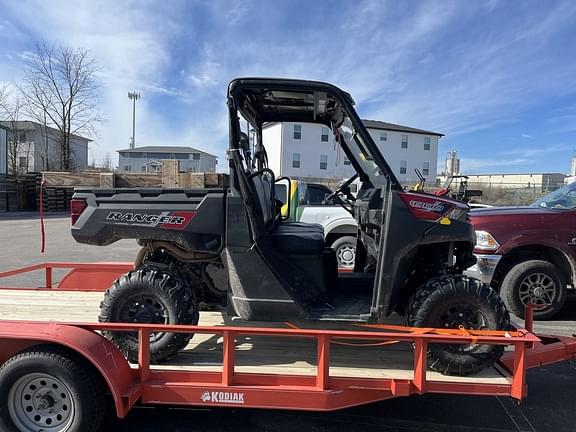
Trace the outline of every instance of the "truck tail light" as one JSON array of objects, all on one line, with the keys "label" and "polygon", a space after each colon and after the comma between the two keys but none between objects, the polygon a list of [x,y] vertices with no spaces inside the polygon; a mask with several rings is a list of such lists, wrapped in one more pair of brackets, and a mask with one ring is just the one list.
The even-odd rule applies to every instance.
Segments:
[{"label": "truck tail light", "polygon": [[70,203],[71,219],[72,225],[74,225],[87,207],[87,203],[85,200],[81,199],[72,199]]}]

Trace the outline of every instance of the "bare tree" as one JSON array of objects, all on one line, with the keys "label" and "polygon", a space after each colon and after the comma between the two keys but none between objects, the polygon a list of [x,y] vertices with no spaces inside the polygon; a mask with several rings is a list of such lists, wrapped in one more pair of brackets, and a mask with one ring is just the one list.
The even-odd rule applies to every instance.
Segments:
[{"label": "bare tree", "polygon": [[113,164],[112,159],[110,153],[107,152],[104,158],[103,163],[103,168],[104,168],[108,171],[113,171]]},{"label": "bare tree", "polygon": [[[89,137],[93,135],[95,124],[103,119],[102,115],[97,110],[99,87],[96,75],[98,68],[96,61],[90,58],[86,50],[49,46],[43,42],[37,44],[34,54],[27,60],[23,83],[20,89],[25,100],[27,113],[45,126],[51,126],[58,129],[59,169],[64,170],[72,169],[74,165],[73,156],[71,148],[71,136],[75,134],[82,134]],[[48,164],[48,135],[46,130],[46,151],[45,158]]]},{"label": "bare tree", "polygon": [[[4,124],[8,128],[7,153],[9,174],[18,175],[26,174],[30,158],[31,148],[31,142],[25,137],[25,132],[19,128],[19,123],[23,108],[22,100],[18,94],[13,95],[7,85],[0,88],[0,114]],[[21,158],[24,158],[24,164],[21,163]]]}]

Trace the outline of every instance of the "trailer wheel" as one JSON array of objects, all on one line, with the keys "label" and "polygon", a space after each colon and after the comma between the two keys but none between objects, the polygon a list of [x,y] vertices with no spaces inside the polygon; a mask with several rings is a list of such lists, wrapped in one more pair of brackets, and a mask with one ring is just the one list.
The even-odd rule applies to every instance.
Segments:
[{"label": "trailer wheel", "polygon": [[[434,278],[428,281],[417,290],[409,301],[406,319],[407,325],[413,327],[458,328],[462,326],[467,329],[482,330],[508,330],[510,323],[509,314],[500,296],[487,285],[478,280],[461,275],[451,275]],[[431,368],[444,374],[464,376],[474,374],[490,366],[502,356],[505,346],[472,344],[468,345],[456,344],[430,344],[428,352]]]},{"label": "trailer wheel", "polygon": [[530,260],[519,263],[512,267],[503,280],[500,292],[506,304],[512,313],[522,318],[524,317],[525,307],[528,303],[534,303],[538,308],[534,310],[534,318],[539,319],[550,319],[561,310],[565,303],[567,295],[567,289],[559,268],[547,261],[539,260]]},{"label": "trailer wheel", "polygon": [[[196,325],[199,319],[199,314],[196,300],[180,279],[168,272],[144,267],[127,273],[119,278],[107,292],[100,306],[99,322],[109,322]],[[183,348],[187,345],[193,334],[187,333],[177,333],[155,332],[150,335],[150,360],[154,363],[162,362],[173,357]],[[136,332],[103,332],[127,357],[129,361],[136,362],[138,358],[138,336]]]},{"label": "trailer wheel", "polygon": [[98,430],[104,416],[104,399],[103,390],[97,376],[87,367],[82,358],[57,347],[49,346],[35,346],[12,357],[0,369],[0,430],[8,432],[94,432]]},{"label": "trailer wheel", "polygon": [[339,268],[354,268],[356,249],[356,238],[352,236],[343,236],[338,238],[334,241],[330,247],[335,251],[338,265]]}]

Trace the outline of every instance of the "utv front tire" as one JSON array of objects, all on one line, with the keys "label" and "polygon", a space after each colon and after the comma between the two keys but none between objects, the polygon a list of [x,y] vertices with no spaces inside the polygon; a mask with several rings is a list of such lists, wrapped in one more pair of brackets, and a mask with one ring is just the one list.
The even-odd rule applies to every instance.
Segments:
[{"label": "utv front tire", "polygon": [[[428,281],[417,290],[410,300],[406,317],[407,325],[412,327],[455,328],[463,327],[472,330],[507,330],[510,324],[509,314],[502,300],[496,292],[481,281],[461,275],[450,275],[435,278]],[[431,369],[435,370],[447,375],[455,375],[464,376],[474,374],[490,366],[502,356],[505,347],[500,345],[472,344],[468,345],[456,344],[430,344],[428,348],[428,354]]]},{"label": "utv front tire", "polygon": [[[197,325],[199,318],[198,308],[194,298],[179,278],[167,272],[144,267],[127,273],[119,278],[107,292],[100,306],[99,322],[118,322],[131,323]],[[155,332],[150,335],[150,360],[155,364],[172,358],[187,345],[193,334],[185,333],[175,333]],[[134,362],[138,361],[138,334],[134,332],[106,332],[104,334],[125,354],[129,361]]]}]

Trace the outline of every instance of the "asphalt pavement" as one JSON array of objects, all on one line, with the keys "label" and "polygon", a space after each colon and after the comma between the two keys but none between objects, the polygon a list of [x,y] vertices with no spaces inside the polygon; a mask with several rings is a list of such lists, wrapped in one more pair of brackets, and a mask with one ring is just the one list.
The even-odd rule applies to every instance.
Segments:
[{"label": "asphalt pavement", "polygon": [[[576,432],[576,372],[568,362],[528,371],[529,396],[521,405],[506,397],[494,397],[435,395],[412,396],[330,413],[320,413],[242,409],[188,409],[165,407],[137,407],[122,421],[116,420],[110,408],[101,431],[165,431],[169,432],[212,431],[256,432],[261,431],[287,432],[291,431],[310,432],[361,430],[365,432],[377,431],[436,432],[476,432],[480,431],[503,432]],[[106,261],[132,261],[138,249],[135,241],[126,240],[104,247],[81,245],[74,242],[69,233],[69,219],[62,215],[51,215],[46,220],[46,254],[40,254],[40,225],[36,214],[0,215],[0,271],[44,261],[68,261],[83,262]],[[576,301],[571,298],[557,320],[537,323],[537,330],[544,333],[570,335],[576,332]],[[13,281],[24,284],[35,284],[35,278],[29,277]]]}]

